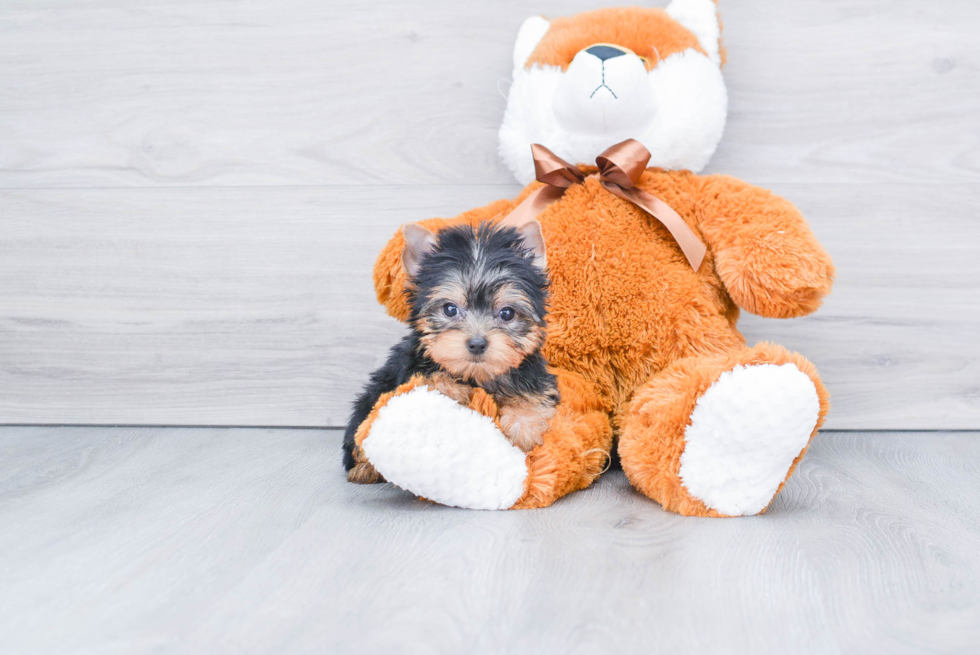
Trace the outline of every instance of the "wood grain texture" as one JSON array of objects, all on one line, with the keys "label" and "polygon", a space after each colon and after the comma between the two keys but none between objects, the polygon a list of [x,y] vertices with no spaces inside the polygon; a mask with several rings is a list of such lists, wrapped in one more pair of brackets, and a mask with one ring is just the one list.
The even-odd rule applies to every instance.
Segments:
[{"label": "wood grain texture", "polygon": [[[401,332],[375,305],[369,278],[374,255],[399,223],[465,210],[518,190],[494,154],[513,37],[528,12],[561,15],[619,2],[588,0],[474,3],[442,1],[356,3],[152,0],[135,6],[118,0],[14,2],[0,6],[0,362],[0,423],[171,424],[335,426],[343,424],[351,396]],[[965,0],[804,2],[723,2],[731,110],[727,133],[710,167],[774,189],[800,205],[839,266],[839,282],[824,309],[808,319],[781,322],[745,317],[743,327],[750,341],[770,339],[801,351],[818,364],[834,397],[828,427],[846,429],[980,429],[980,278],[978,269],[980,176],[980,5]]]},{"label": "wood grain texture", "polygon": [[[219,1],[153,0],[134,7],[122,0],[5,2],[0,13],[0,66],[0,183],[2,187],[430,183],[509,183],[512,177],[496,158],[496,137],[510,75],[510,51],[520,23],[531,13],[559,16],[622,2],[615,0],[506,0],[492,4],[452,0],[348,2],[250,0],[232,5]],[[969,1],[876,0],[772,2],[721,2],[730,61],[726,70],[731,96],[731,124],[711,168],[764,183],[795,182],[976,181],[980,168],[980,46],[975,37],[980,5]]]},{"label": "wood grain texture", "polygon": [[6,192],[6,230],[0,236],[0,393],[0,422],[337,426],[345,423],[349,402],[371,369],[380,365],[404,328],[385,314],[375,300],[370,276],[375,255],[401,223],[427,216],[457,213],[476,197],[489,202],[501,189],[410,187],[397,189],[398,202],[376,198],[372,189],[264,189],[79,190]]},{"label": "wood grain texture", "polygon": [[980,639],[980,433],[823,433],[767,515],[743,519],[698,519],[669,514],[631,489],[619,471],[547,509],[516,512],[477,512],[430,505],[388,485],[357,486],[344,483],[339,461],[340,434],[313,430],[4,428],[0,438],[0,628],[6,652],[233,653],[721,653],[971,653]]},{"label": "wood grain texture", "polygon": [[[5,229],[0,238],[0,423],[201,424],[343,426],[352,396],[404,330],[375,303],[370,273],[375,254],[401,222],[454,213],[515,191],[516,187],[401,187],[396,205],[369,189],[310,188],[11,191],[3,192]],[[980,262],[975,254],[980,238],[980,223],[961,220],[980,204],[980,187],[945,186],[946,192],[923,198],[899,185],[833,185],[785,184],[775,189],[797,202],[836,261],[840,275],[834,292],[817,315],[788,322],[746,316],[742,323],[749,341],[774,340],[806,354],[818,365],[833,396],[830,428],[893,429],[966,429],[980,426]]]}]

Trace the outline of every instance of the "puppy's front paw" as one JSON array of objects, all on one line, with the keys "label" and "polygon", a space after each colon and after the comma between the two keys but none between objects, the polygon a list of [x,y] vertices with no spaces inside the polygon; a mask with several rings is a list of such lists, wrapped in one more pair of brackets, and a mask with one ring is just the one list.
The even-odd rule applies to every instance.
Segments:
[{"label": "puppy's front paw", "polygon": [[360,447],[355,447],[353,454],[356,463],[347,473],[347,480],[352,483],[359,484],[372,484],[385,482],[385,480],[369,462]]},{"label": "puppy's front paw", "polygon": [[524,401],[518,401],[501,405],[499,417],[500,424],[504,433],[512,444],[525,452],[529,452],[535,447],[543,443],[543,435],[548,427],[548,423],[555,413],[555,404]]},{"label": "puppy's front paw", "polygon": [[378,473],[370,463],[365,462],[357,464],[347,472],[347,480],[352,483],[359,484],[372,484],[385,482],[384,478]]}]

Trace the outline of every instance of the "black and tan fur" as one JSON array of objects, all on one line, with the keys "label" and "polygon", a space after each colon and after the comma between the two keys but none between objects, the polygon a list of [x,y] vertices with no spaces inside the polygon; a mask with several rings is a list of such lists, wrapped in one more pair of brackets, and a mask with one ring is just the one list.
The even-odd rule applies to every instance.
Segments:
[{"label": "black and tan fur", "polygon": [[417,225],[404,225],[405,249],[402,260],[410,279],[408,290],[411,333],[392,349],[385,364],[371,375],[370,381],[356,401],[344,437],[344,462],[349,481],[361,483],[383,481],[355,445],[354,436],[379,397],[420,374],[428,385],[464,405],[477,387],[491,394],[498,406],[500,424],[509,441],[526,452],[538,445],[559,400],[555,376],[548,372],[541,350],[544,341],[548,283],[544,245],[539,223],[531,220],[518,228],[483,224],[478,227],[456,226],[434,234]]}]

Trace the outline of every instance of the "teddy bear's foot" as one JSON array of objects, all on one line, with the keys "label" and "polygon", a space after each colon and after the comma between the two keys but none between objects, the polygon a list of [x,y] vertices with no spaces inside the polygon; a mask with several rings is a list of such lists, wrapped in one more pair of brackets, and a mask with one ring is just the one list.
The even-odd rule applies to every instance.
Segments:
[{"label": "teddy bear's foot", "polygon": [[685,433],[685,447],[680,459],[679,477],[689,493],[709,507],[724,515],[753,515],[766,508],[787,476],[794,461],[807,445],[817,421],[820,407],[817,391],[812,381],[794,365],[789,363],[737,367],[723,374],[699,399],[691,416],[691,423]]},{"label": "teddy bear's foot", "polygon": [[676,368],[665,372],[637,394],[619,446],[624,468],[634,484],[669,509],[685,514],[716,516],[737,516],[757,514],[764,511],[795,467],[826,410],[826,396],[811,364],[801,357],[767,343],[732,355],[678,362]]},{"label": "teddy bear's foot", "polygon": [[388,481],[437,503],[471,509],[524,509],[546,507],[565,494],[587,487],[604,469],[612,443],[612,430],[608,416],[593,385],[580,375],[554,369],[561,398],[539,444],[526,454],[512,444],[498,426],[499,409],[492,397],[481,390],[474,392],[467,407],[430,387],[426,380],[414,378],[389,394],[383,395],[355,435],[356,455],[367,461]]},{"label": "teddy bear's foot", "polygon": [[528,472],[524,452],[512,445],[491,419],[434,390],[420,385],[409,392],[393,397],[379,411],[361,445],[369,461],[386,480],[415,494],[444,505],[473,509],[497,510],[510,508],[523,496]]}]

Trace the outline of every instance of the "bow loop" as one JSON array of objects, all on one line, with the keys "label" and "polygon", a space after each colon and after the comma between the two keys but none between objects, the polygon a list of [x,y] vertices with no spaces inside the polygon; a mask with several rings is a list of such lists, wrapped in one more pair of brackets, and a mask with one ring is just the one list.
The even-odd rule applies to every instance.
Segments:
[{"label": "bow loop", "polygon": [[535,168],[536,179],[543,183],[562,188],[568,188],[575,184],[580,183],[584,180],[584,174],[576,167],[556,155],[543,145],[532,143],[531,147]]},{"label": "bow loop", "polygon": [[627,188],[635,186],[645,170],[651,156],[649,151],[638,141],[634,139],[628,139],[607,149],[596,158],[602,181],[611,183]]}]

